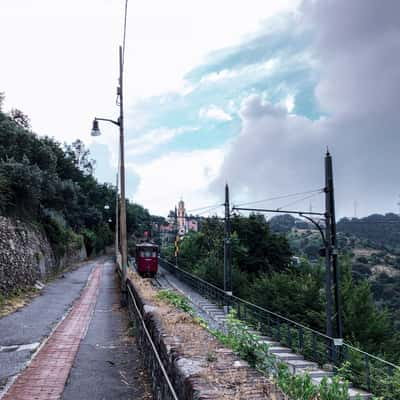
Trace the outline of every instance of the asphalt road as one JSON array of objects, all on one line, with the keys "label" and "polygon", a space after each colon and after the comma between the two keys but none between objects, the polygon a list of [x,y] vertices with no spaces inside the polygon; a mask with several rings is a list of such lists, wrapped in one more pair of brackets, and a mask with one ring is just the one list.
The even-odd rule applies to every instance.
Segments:
[{"label": "asphalt road", "polygon": [[140,351],[136,346],[134,339],[128,335],[128,318],[126,309],[120,309],[120,295],[119,282],[111,263],[106,263],[103,268],[102,279],[95,309],[86,337],[82,341],[63,394],[62,400],[106,400],[139,399],[143,400],[152,398],[148,389],[149,385],[147,376],[141,367],[142,363]]},{"label": "asphalt road", "polygon": [[[83,264],[80,268],[73,271],[64,273],[63,277],[56,280],[47,285],[42,291],[40,296],[36,297],[32,302],[16,312],[13,313],[0,319],[0,392],[10,377],[20,372],[30,358],[37,347],[51,332],[54,326],[58,323],[68,310],[72,304],[79,296],[87,281],[89,275],[95,264],[95,260]],[[12,346],[5,349],[4,346]],[[20,347],[22,345],[28,345]]]}]

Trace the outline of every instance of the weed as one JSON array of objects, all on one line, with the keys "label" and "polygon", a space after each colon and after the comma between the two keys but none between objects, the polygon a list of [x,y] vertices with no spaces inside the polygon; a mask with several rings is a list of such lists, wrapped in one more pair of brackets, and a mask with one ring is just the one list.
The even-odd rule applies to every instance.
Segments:
[{"label": "weed", "polygon": [[166,301],[170,304],[183,311],[188,313],[192,316],[196,316],[195,315],[194,309],[190,306],[189,300],[184,296],[172,290],[167,289],[163,289],[158,292],[156,296],[157,299]]}]

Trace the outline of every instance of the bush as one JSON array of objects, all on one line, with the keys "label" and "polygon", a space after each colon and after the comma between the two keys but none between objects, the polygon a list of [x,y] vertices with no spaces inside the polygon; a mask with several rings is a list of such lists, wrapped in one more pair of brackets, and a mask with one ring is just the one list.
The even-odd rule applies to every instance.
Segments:
[{"label": "bush", "polygon": [[54,252],[57,257],[61,257],[65,255],[68,243],[70,242],[71,235],[70,230],[64,227],[60,222],[60,221],[50,216],[45,216],[42,221],[42,224],[45,231],[46,235],[49,240]]},{"label": "bush", "polygon": [[81,233],[82,233],[84,241],[85,247],[86,247],[86,251],[89,256],[93,254],[93,253],[96,248],[96,235],[92,230],[88,229],[84,229]]}]

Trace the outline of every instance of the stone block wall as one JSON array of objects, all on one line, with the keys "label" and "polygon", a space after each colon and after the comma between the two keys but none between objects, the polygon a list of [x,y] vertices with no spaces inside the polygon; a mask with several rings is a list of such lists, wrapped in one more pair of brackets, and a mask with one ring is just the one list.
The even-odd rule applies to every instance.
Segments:
[{"label": "stone block wall", "polygon": [[77,262],[86,258],[86,252],[84,247],[81,249],[70,249],[62,259],[57,260],[46,236],[38,229],[19,220],[0,216],[0,295],[6,296],[18,289],[25,288],[31,286],[38,280],[43,280],[47,277],[53,275],[59,270],[64,268],[72,262]]},{"label": "stone block wall", "polygon": [[[141,295],[132,283],[128,285],[150,334],[153,342],[179,399],[186,400],[289,400],[277,387],[258,372],[249,367],[247,363],[239,359],[231,350],[221,347],[218,351],[218,361],[215,366],[215,374],[219,377],[215,380],[221,384],[211,383],[203,376],[201,366],[207,356],[188,356],[185,352],[197,344],[182,341],[182,338],[170,336],[163,328],[163,324],[153,304],[149,304]],[[173,400],[166,381],[162,373],[151,345],[142,326],[141,319],[136,311],[131,299],[128,294],[128,304],[131,317],[135,320],[137,339],[143,355],[146,366],[150,373],[152,380],[153,395],[155,400]],[[246,384],[241,383],[241,393],[231,396],[226,392],[227,383],[236,386],[235,377],[246,376]]]}]

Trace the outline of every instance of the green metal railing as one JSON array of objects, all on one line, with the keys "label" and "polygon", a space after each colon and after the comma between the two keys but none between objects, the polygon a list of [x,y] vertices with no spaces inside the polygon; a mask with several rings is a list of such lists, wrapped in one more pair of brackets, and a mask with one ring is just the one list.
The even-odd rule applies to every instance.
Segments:
[{"label": "green metal railing", "polygon": [[363,351],[347,343],[335,339],[292,320],[240,298],[226,293],[220,288],[180,268],[164,259],[160,258],[160,265],[202,295],[222,307],[228,306],[236,311],[237,317],[257,329],[260,333],[277,341],[303,356],[308,360],[315,362],[320,366],[330,365],[333,371],[337,371],[341,366],[346,365],[344,373],[349,381],[355,386],[388,400],[400,400],[400,367]]}]

